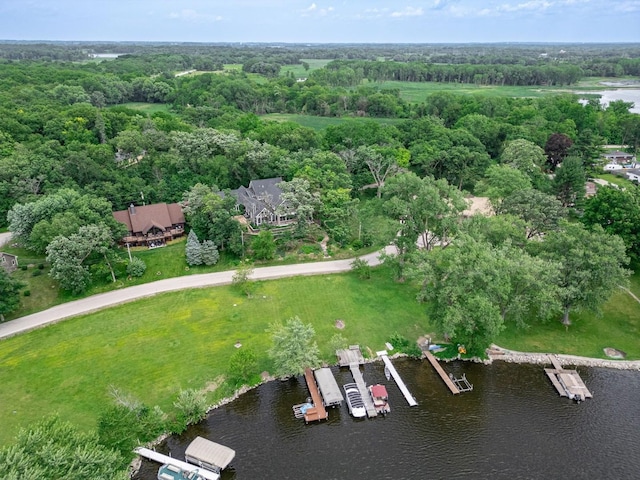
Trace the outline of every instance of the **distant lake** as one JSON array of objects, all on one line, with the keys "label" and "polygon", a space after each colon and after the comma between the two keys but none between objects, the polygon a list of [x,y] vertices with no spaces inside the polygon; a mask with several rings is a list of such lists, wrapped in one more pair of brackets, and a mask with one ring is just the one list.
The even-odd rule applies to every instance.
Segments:
[{"label": "distant lake", "polygon": [[89,54],[90,58],[113,59],[126,54],[114,53],[99,53],[97,54]]},{"label": "distant lake", "polygon": [[[630,112],[640,114],[640,89],[636,89],[624,88],[626,89],[605,90],[601,91],[581,92],[575,92],[579,95],[599,95],[601,104],[606,107],[612,101],[621,100],[627,102],[632,102],[636,105],[630,109]],[[587,100],[581,100],[581,104],[586,104]]]}]

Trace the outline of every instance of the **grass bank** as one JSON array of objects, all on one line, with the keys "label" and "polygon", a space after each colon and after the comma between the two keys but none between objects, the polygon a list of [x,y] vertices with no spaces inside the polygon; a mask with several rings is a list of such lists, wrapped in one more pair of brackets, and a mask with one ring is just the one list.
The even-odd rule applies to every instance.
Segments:
[{"label": "grass bank", "polygon": [[[259,357],[258,371],[270,371],[272,366],[266,352],[270,346],[270,336],[266,331],[272,322],[285,320],[295,315],[314,326],[322,357],[334,363],[329,339],[338,332],[348,341],[377,351],[396,332],[412,340],[431,330],[423,308],[415,300],[415,289],[393,282],[385,269],[376,269],[371,280],[361,280],[352,274],[293,278],[259,283],[255,297],[249,300],[231,287],[192,290],[161,295],[66,321],[0,342],[0,415],[4,421],[0,433],[0,446],[9,443],[19,428],[54,412],[83,428],[93,428],[101,411],[109,401],[109,386],[132,394],[148,405],[158,405],[169,412],[180,389],[201,388],[227,372],[228,358],[235,350],[235,342],[254,350]],[[335,326],[336,319],[344,320],[345,328],[339,331]],[[217,400],[213,392],[209,401]]]}]

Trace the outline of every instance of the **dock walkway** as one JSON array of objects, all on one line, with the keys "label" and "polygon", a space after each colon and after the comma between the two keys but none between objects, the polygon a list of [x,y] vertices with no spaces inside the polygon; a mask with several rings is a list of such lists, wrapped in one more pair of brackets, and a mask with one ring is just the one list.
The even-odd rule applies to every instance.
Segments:
[{"label": "dock walkway", "polygon": [[545,372],[560,396],[567,397],[574,400],[581,401],[587,398],[592,398],[593,396],[587,388],[576,370],[565,370],[554,355],[548,355],[549,361],[553,364],[554,369],[544,368]]},{"label": "dock walkway", "polygon": [[408,402],[409,406],[417,406],[417,402],[408,389],[401,378],[390,360],[387,355],[387,351],[378,351],[377,354],[384,362],[386,367],[396,383]]},{"label": "dock walkway", "polygon": [[446,373],[441,366],[437,360],[431,353],[427,351],[424,354],[431,364],[436,371],[453,394],[460,394],[460,389],[456,386],[452,380]]},{"label": "dock walkway", "polygon": [[305,422],[324,420],[328,418],[328,414],[325,408],[317,386],[316,381],[311,368],[306,368],[304,374],[307,385],[312,399],[313,407],[307,409],[304,415]]},{"label": "dock walkway", "polygon": [[365,406],[368,418],[377,417],[377,411],[374,405],[361,372],[360,371],[358,363],[351,363],[349,366],[350,369],[355,382],[357,386]]}]

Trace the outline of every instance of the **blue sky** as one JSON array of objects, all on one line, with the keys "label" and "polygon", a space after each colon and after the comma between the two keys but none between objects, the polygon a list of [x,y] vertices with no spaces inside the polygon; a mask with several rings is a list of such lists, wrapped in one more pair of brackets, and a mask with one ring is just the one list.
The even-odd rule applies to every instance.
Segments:
[{"label": "blue sky", "polygon": [[360,0],[45,0],[0,0],[0,38],[22,40],[179,41],[210,42],[375,43],[552,42],[640,42],[640,0]]}]

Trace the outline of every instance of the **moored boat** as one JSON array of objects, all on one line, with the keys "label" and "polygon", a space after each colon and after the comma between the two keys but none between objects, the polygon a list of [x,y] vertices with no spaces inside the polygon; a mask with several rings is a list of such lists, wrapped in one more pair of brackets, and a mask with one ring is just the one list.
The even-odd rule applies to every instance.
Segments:
[{"label": "moored boat", "polygon": [[356,418],[362,418],[366,417],[366,409],[359,390],[356,383],[350,383],[343,386],[345,393],[347,404],[350,414]]},{"label": "moored boat", "polygon": [[157,479],[160,480],[206,480],[205,478],[197,473],[197,471],[192,471],[184,470],[175,465],[169,464],[162,465],[158,471]]},{"label": "moored boat", "polygon": [[377,413],[385,415],[385,414],[390,413],[390,407],[388,401],[388,394],[385,386],[380,384],[376,384],[368,387],[369,392],[371,396],[373,403]]}]

